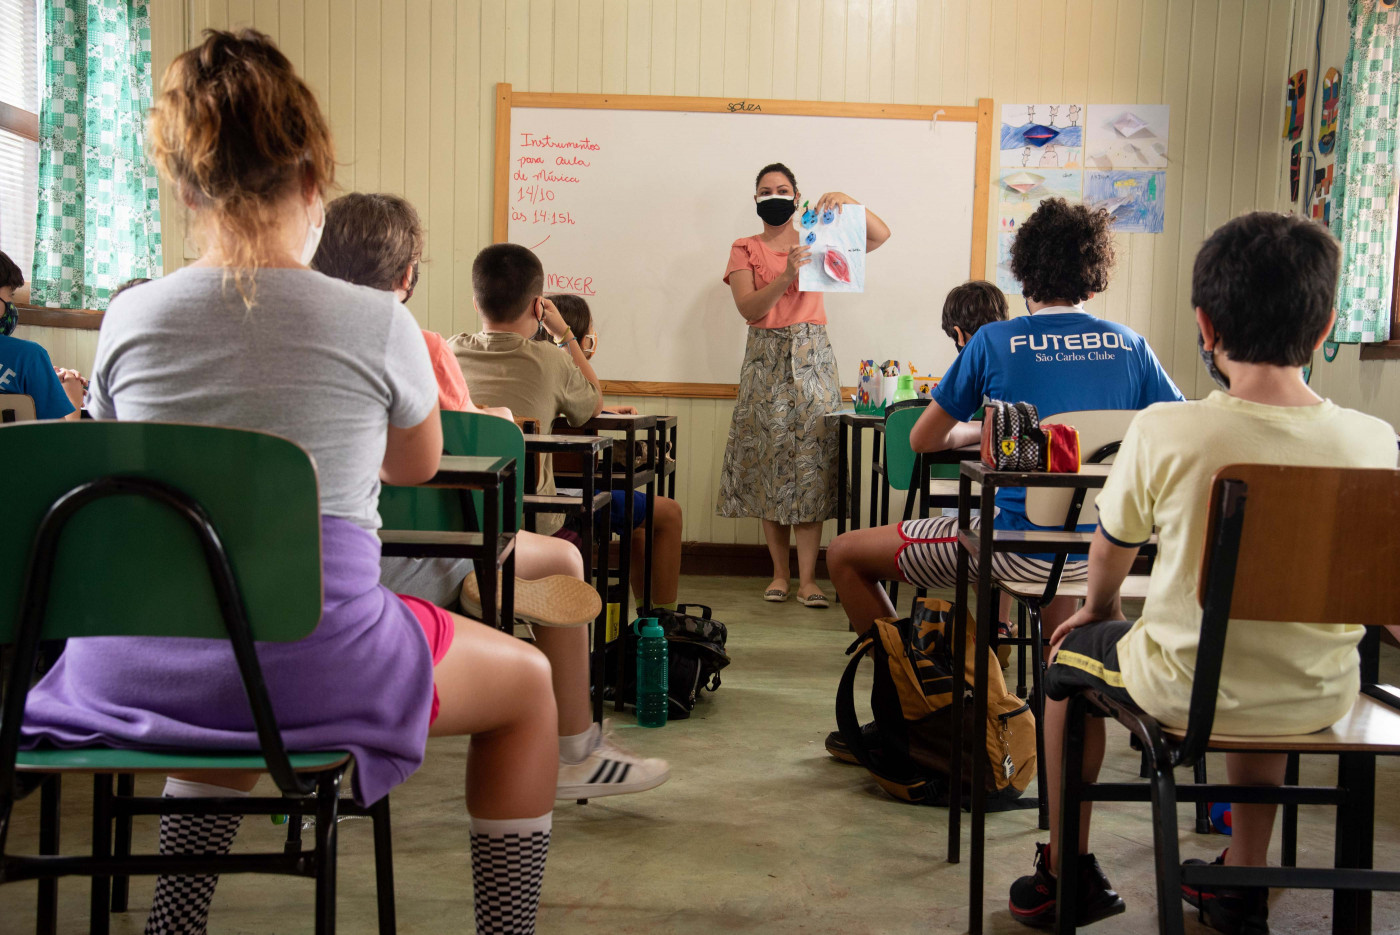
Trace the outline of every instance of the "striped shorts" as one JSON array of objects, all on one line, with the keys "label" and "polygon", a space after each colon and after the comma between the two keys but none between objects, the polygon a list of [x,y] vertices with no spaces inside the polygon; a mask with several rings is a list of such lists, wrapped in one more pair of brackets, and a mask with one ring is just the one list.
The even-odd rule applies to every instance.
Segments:
[{"label": "striped shorts", "polygon": [[[898,527],[902,542],[896,555],[896,565],[906,582],[927,589],[950,589],[956,586],[957,550],[957,516],[940,516],[901,523]],[[1044,581],[1049,577],[1051,562],[1033,558],[1018,553],[993,552],[992,576],[999,580]],[[1087,576],[1087,561],[1067,561],[1061,580],[1084,580]],[[977,556],[970,556],[970,574],[977,575]],[[980,518],[973,515],[969,524],[974,531],[979,528]]]}]

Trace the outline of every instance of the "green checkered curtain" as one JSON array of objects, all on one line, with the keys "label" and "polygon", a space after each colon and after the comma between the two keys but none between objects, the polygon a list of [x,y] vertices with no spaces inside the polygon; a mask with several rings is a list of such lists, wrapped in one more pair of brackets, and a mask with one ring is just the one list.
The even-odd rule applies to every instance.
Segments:
[{"label": "green checkered curtain", "polygon": [[1397,180],[1400,176],[1400,149],[1397,123],[1400,119],[1400,9],[1380,10],[1376,0],[1352,0],[1348,15],[1351,39],[1343,79],[1334,189],[1333,231],[1342,243],[1343,259],[1338,298],[1338,317],[1330,340],[1340,343],[1369,343],[1389,340],[1397,225]]},{"label": "green checkered curtain", "polygon": [[31,293],[33,304],[71,308],[105,309],[112,290],[130,277],[158,277],[162,267],[157,175],[145,153],[145,118],[152,101],[151,34],[147,0],[47,0],[45,17],[47,45],[44,94],[41,107],[38,210]]}]

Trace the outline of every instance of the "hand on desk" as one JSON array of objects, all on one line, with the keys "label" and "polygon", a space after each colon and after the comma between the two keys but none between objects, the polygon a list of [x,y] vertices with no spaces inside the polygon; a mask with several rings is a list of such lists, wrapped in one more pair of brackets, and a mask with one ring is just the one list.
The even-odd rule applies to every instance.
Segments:
[{"label": "hand on desk", "polygon": [[615,406],[603,409],[604,413],[628,415],[639,415],[638,411],[635,407],[629,406]]}]

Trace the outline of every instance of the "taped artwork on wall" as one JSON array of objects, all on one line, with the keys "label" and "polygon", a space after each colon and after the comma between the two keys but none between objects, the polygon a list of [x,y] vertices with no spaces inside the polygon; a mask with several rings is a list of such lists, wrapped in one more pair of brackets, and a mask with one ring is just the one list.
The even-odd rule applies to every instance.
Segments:
[{"label": "taped artwork on wall", "polygon": [[1081,168],[1083,164],[1082,104],[1009,104],[1003,105],[1000,144],[1000,165],[1007,168],[1054,169]]},{"label": "taped artwork on wall", "polygon": [[1301,137],[1306,106],[1307,69],[1301,69],[1288,79],[1285,113],[1285,137],[1290,140],[1299,140]]},{"label": "taped artwork on wall", "polygon": [[1290,202],[1298,202],[1299,188],[1301,161],[1302,143],[1297,142],[1292,145],[1289,163],[1290,181]]},{"label": "taped artwork on wall", "polygon": [[1086,122],[1085,165],[1091,168],[1120,168],[1125,169],[1166,168],[1170,122],[1170,105],[1122,104],[1118,105],[1088,105]]},{"label": "taped artwork on wall", "polygon": [[1002,169],[999,175],[998,194],[998,230],[1003,233],[1014,233],[1046,198],[1061,197],[1074,204],[1081,200],[1083,173],[1079,170],[1037,169]]},{"label": "taped artwork on wall", "polygon": [[1114,231],[1120,233],[1161,233],[1164,225],[1164,191],[1165,171],[1090,170],[1085,173],[1084,186],[1084,203],[1091,208],[1107,210],[1114,218]]},{"label": "taped artwork on wall", "polygon": [[1314,169],[1314,178],[1311,192],[1309,216],[1313,219],[1321,221],[1324,225],[1330,226],[1331,192],[1334,179],[1334,164],[1330,163],[1324,168]]},{"label": "taped artwork on wall", "polygon": [[1322,81],[1322,105],[1319,130],[1318,149],[1321,154],[1328,154],[1332,152],[1336,142],[1336,134],[1338,122],[1341,86],[1341,74],[1336,68],[1328,68]]},{"label": "taped artwork on wall", "polygon": [[1009,233],[998,233],[997,240],[996,285],[1004,294],[1020,294],[1022,289],[1020,282],[1012,275],[1010,267],[1011,259],[1011,245],[1016,235]]}]

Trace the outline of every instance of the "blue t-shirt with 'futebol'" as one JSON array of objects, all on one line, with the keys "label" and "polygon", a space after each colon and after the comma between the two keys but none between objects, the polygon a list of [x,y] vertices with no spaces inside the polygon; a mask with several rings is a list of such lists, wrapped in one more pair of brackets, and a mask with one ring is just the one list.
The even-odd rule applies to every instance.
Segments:
[{"label": "blue t-shirt with 'futebol'", "polygon": [[[968,421],[986,399],[1033,403],[1042,419],[1063,412],[1087,410],[1138,410],[1157,402],[1184,400],[1143,337],[1126,326],[1100,319],[1076,307],[1059,311],[1045,311],[983,326],[977,331],[934,390],[931,398],[958,421]],[[1004,529],[1040,529],[1025,517],[1025,488],[1007,488],[997,493],[998,514],[994,526]],[[1096,523],[1080,524],[1081,531],[1093,531]]]}]

